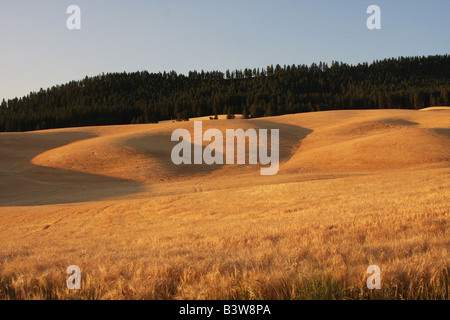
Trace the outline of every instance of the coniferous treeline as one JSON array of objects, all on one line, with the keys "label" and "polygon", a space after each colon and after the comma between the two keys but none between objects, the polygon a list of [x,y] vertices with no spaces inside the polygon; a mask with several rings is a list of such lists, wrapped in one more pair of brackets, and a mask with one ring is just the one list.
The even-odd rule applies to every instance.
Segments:
[{"label": "coniferous treeline", "polygon": [[160,120],[178,119],[224,113],[228,114],[241,113],[256,117],[323,110],[347,109],[400,108],[416,109],[434,105],[450,105],[450,56],[446,55],[389,59],[352,66],[334,61],[330,66],[325,63],[306,65],[281,66],[220,72],[189,72],[188,76],[173,72],[153,74],[146,72],[105,74],[31,93],[24,97],[1,101],[0,109],[0,131],[22,131],[75,126],[142,123],[156,122]]}]

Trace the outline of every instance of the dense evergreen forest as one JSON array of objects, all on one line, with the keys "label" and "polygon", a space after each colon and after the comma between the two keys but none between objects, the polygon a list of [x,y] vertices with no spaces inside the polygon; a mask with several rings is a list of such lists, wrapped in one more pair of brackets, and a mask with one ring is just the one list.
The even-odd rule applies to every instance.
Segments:
[{"label": "dense evergreen forest", "polygon": [[146,72],[104,74],[31,93],[24,97],[1,101],[0,109],[0,131],[24,131],[75,126],[148,123],[171,119],[183,120],[193,117],[225,113],[229,114],[242,113],[247,117],[256,117],[324,110],[349,109],[397,108],[416,109],[434,105],[450,105],[450,58],[448,54],[428,57],[402,57],[353,65],[337,62],[307,65],[270,66],[263,68],[218,72],[191,71],[188,75],[178,74],[174,71],[154,74]]}]

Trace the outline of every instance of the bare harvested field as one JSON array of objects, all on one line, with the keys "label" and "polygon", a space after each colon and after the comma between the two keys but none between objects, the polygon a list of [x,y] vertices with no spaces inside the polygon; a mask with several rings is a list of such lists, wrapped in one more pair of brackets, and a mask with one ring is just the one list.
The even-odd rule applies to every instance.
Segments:
[{"label": "bare harvested field", "polygon": [[[203,129],[263,128],[280,130],[280,169],[276,176],[260,176],[260,165],[173,165],[169,156],[176,142],[169,141],[172,130],[183,127],[193,131],[193,122],[74,128],[21,133],[0,133],[0,299],[361,299],[372,298],[405,299],[449,299],[450,199],[450,108],[425,110],[399,110],[329,111],[247,120],[203,120]],[[370,264],[381,267],[382,290],[369,291],[366,287],[366,269]],[[82,290],[72,291],[66,287],[68,265],[79,265],[82,271]]]}]

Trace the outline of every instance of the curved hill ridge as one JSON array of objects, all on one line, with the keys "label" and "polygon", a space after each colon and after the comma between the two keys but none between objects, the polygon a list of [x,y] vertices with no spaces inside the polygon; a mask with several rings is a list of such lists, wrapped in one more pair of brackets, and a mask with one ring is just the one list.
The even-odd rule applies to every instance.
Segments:
[{"label": "curved hill ridge", "polygon": [[[203,131],[209,128],[216,128],[222,131],[225,138],[225,129],[272,128],[280,128],[280,150],[281,164],[280,171],[310,172],[368,171],[419,166],[440,163],[448,163],[450,159],[450,138],[444,134],[450,126],[450,117],[443,116],[443,112],[450,115],[450,111],[434,112],[427,113],[410,110],[379,110],[351,111],[332,111],[300,114],[250,120],[229,120],[203,121]],[[193,137],[193,123],[189,122],[146,125],[134,125],[82,128],[76,130],[86,131],[96,136],[45,151],[32,158],[31,163],[35,165],[94,174],[142,182],[160,181],[193,175],[202,175],[223,172],[228,173],[230,169],[223,166],[192,165],[188,166],[174,166],[170,160],[171,150],[176,143],[170,141],[170,136],[175,128],[184,127],[190,130]],[[59,129],[60,133],[74,129]],[[255,169],[246,171],[259,174]],[[203,142],[205,147],[210,142]]]}]

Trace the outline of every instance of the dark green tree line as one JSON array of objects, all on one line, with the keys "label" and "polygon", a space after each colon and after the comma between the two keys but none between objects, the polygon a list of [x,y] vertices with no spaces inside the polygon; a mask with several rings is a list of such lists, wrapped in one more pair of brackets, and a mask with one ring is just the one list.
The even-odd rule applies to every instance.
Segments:
[{"label": "dark green tree line", "polygon": [[23,131],[74,126],[124,124],[135,123],[153,123],[161,120],[178,119],[209,115],[242,113],[247,117],[258,117],[323,110],[353,109],[394,108],[416,109],[436,105],[450,105],[450,59],[448,55],[423,57],[401,57],[359,64],[355,66],[338,62],[304,65],[269,66],[265,68],[205,72],[191,71],[187,76],[175,72],[151,73],[145,72],[104,74],[30,93],[26,96],[2,101],[0,105],[0,131]]}]

